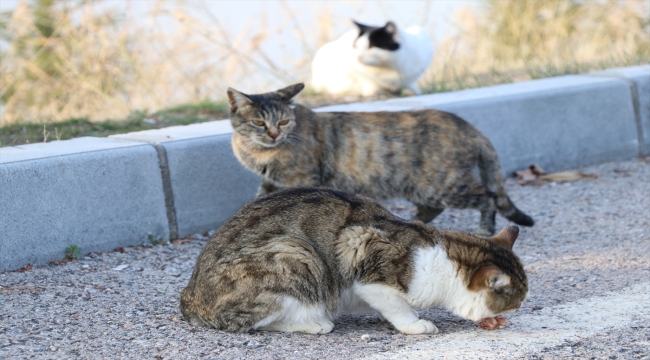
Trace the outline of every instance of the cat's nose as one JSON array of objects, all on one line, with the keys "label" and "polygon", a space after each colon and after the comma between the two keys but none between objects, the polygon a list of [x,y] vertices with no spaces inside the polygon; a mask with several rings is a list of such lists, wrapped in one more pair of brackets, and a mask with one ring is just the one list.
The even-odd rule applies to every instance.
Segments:
[{"label": "cat's nose", "polygon": [[277,133],[269,132],[268,134],[271,138],[275,140],[279,135],[279,133]]}]

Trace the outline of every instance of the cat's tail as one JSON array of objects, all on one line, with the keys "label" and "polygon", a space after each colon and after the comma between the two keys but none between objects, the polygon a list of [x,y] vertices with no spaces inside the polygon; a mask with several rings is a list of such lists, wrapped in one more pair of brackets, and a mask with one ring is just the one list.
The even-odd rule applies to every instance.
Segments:
[{"label": "cat's tail", "polygon": [[496,152],[487,139],[480,153],[478,166],[482,184],[488,192],[494,194],[497,208],[500,214],[509,220],[519,225],[526,226],[534,226],[534,220],[528,215],[517,208],[508,196],[503,184],[502,172]]}]

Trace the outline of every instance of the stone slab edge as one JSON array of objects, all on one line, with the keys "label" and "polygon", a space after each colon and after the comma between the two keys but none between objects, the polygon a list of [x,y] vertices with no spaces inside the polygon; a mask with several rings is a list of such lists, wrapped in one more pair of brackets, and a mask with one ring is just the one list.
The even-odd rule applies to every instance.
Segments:
[{"label": "stone slab edge", "polygon": [[155,147],[159,153],[160,160],[168,169],[162,173],[171,237],[183,237],[195,233],[217,228],[255,195],[260,179],[240,164],[232,152],[230,139],[232,131],[229,120],[224,120],[186,126],[144,131],[110,136],[114,139],[132,141],[143,141]]},{"label": "stone slab edge", "polygon": [[602,71],[585,74],[582,76],[603,77],[607,77],[619,79],[627,82],[630,88],[632,99],[634,106],[640,149],[639,150],[640,155],[650,155],[650,63],[648,65],[610,69]]}]

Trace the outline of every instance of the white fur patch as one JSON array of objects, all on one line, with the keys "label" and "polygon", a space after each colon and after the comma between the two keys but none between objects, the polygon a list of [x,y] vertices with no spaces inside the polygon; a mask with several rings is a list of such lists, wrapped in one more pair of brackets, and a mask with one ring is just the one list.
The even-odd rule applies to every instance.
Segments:
[{"label": "white fur patch", "polygon": [[328,317],[323,304],[307,305],[292,297],[288,296],[283,298],[282,307],[280,311],[265,318],[256,323],[252,329],[256,329],[273,331],[296,332],[301,332],[315,334],[325,334],[330,332],[333,328],[333,324],[330,318]]},{"label": "white fur patch", "polygon": [[375,309],[399,331],[406,334],[438,333],[437,327],[429,321],[419,319],[417,314],[412,308],[405,297],[405,294],[398,290],[389,286],[381,284],[363,284],[355,283],[353,287],[354,293],[367,303],[371,308]]},{"label": "white fur patch", "polygon": [[437,246],[416,250],[414,257],[414,272],[407,296],[409,302],[416,308],[422,309],[440,305],[448,309],[457,315],[475,321],[479,321],[487,317],[492,317],[496,315],[489,310],[485,303],[483,292],[475,292],[468,290],[466,285],[458,276],[454,263],[450,260],[442,247]]}]

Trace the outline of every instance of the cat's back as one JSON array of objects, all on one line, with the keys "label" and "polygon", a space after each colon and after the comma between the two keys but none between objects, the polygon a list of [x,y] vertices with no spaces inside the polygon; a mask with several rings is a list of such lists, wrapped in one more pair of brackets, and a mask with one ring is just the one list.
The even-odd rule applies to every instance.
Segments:
[{"label": "cat's back", "polygon": [[369,221],[374,214],[387,212],[382,207],[370,199],[360,195],[349,193],[329,188],[311,188],[303,187],[277,190],[267,195],[259,197],[248,203],[223,225],[206,246],[206,248],[239,251],[245,247],[254,247],[262,243],[279,240],[284,235],[307,239],[316,243],[327,243],[332,240],[331,236],[348,222],[358,222]]},{"label": "cat's back", "polygon": [[[423,72],[430,64],[434,54],[433,40],[426,31],[418,26],[411,26],[405,30],[403,45],[410,50],[404,52],[405,56],[405,60],[409,59],[411,60],[403,63],[405,73],[416,72]],[[408,66],[414,66],[418,69],[409,69]]]},{"label": "cat's back", "polygon": [[419,140],[428,141],[434,138],[458,141],[485,140],[484,136],[472,125],[454,114],[438,110],[428,109],[428,110],[393,112],[388,111],[370,112],[341,112],[317,113],[324,126],[330,127],[334,130],[339,129],[344,132],[358,131],[364,134],[363,137],[375,135],[387,141],[397,141],[402,140],[411,142]]},{"label": "cat's back", "polygon": [[349,31],[336,40],[327,43],[317,50],[312,63],[312,86],[319,91],[325,91],[333,93],[340,93],[345,91],[354,84],[354,80],[350,77],[350,73],[354,59],[353,43],[357,32]]}]

